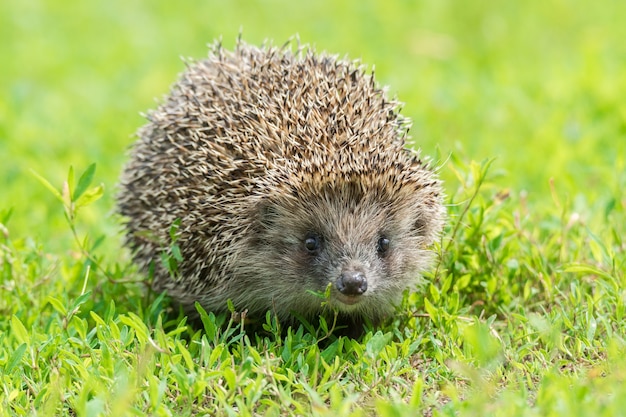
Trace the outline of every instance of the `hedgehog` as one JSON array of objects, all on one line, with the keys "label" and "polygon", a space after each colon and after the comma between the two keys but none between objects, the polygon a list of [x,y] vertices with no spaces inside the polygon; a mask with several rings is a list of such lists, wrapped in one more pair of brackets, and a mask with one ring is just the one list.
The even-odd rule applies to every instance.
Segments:
[{"label": "hedgehog", "polygon": [[[410,120],[400,114],[401,103],[374,80],[374,73],[360,63],[303,46],[262,44],[259,48],[239,40],[232,51],[215,42],[205,59],[186,62],[186,69],[157,108],[147,113],[147,124],[140,129],[121,177],[117,208],[125,220],[125,241],[139,267],[151,272],[153,289],[165,293],[189,315],[197,315],[195,303],[216,314],[232,309],[263,320],[268,311],[282,323],[328,317],[359,334],[364,323],[376,326],[392,315],[407,290],[415,290],[432,262],[434,245],[445,219],[442,186],[432,162],[408,145]],[[175,268],[165,261],[176,257]]]}]

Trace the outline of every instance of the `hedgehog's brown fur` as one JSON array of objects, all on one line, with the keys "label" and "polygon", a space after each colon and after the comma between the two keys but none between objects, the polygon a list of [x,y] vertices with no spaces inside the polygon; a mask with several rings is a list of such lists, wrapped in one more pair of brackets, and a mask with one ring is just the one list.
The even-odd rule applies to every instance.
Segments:
[{"label": "hedgehog's brown fur", "polygon": [[[366,319],[376,323],[389,314],[405,289],[413,287],[431,259],[429,248],[443,227],[442,189],[431,168],[404,145],[409,122],[398,113],[399,102],[387,98],[371,76],[355,63],[300,48],[252,47],[240,41],[233,53],[215,45],[207,59],[189,64],[163,104],[148,114],[149,123],[142,128],[122,177],[118,211],[127,218],[127,241],[141,267],[154,269],[154,289],[164,290],[191,314],[196,301],[209,311],[225,311],[229,298],[239,311],[248,310],[248,316],[262,316],[268,309],[285,321],[294,313],[310,319],[322,313],[322,299],[312,292],[323,292],[331,284],[329,306],[356,323]],[[174,278],[159,258],[171,248],[170,227],[179,218],[177,243],[183,256]],[[339,291],[346,273],[352,286],[347,295]]]}]

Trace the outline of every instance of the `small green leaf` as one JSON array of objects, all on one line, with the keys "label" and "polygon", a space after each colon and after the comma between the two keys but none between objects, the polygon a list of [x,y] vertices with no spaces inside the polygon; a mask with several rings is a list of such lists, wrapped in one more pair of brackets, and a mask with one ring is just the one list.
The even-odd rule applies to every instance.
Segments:
[{"label": "small green leaf", "polygon": [[70,187],[73,191],[73,201],[77,201],[83,194],[87,190],[93,179],[95,172],[96,168],[96,164],[92,163],[83,173],[79,179],[76,188]]},{"label": "small green leaf", "polygon": [[440,297],[439,291],[437,287],[435,285],[431,284],[430,283],[429,288],[430,294],[434,302],[436,303],[439,301]]},{"label": "small green leaf", "polygon": [[63,197],[62,196],[60,192],[48,181],[43,177],[40,175],[35,171],[31,169],[30,171],[33,176],[43,185],[62,203],[64,203]]},{"label": "small green leaf", "polygon": [[48,302],[57,312],[63,316],[67,316],[67,310],[61,301],[51,296],[47,296],[49,297],[46,297],[46,302]]},{"label": "small green leaf", "polygon": [[23,324],[17,316],[13,315],[11,319],[11,330],[18,342],[23,343],[30,343],[30,338],[27,330]]},{"label": "small green leaf", "polygon": [[213,350],[211,351],[207,365],[207,366],[211,367],[215,366],[220,359],[225,350],[224,344],[217,344]]},{"label": "small green leaf", "polygon": [[366,352],[369,357],[376,360],[380,353],[384,348],[390,341],[392,337],[392,333],[387,333],[385,334],[378,330],[367,343],[366,346]]},{"label": "small green leaf", "polygon": [[106,323],[112,322],[111,321],[115,316],[116,306],[115,308],[115,303],[113,299],[111,299],[109,303],[109,305],[106,311],[105,310],[104,319]]},{"label": "small green leaf", "polygon": [[124,324],[135,331],[137,339],[141,344],[145,344],[150,338],[149,335],[149,331],[144,323],[136,314],[130,313],[126,316],[123,315],[119,316],[119,320]]},{"label": "small green leaf", "polygon": [[185,362],[186,367],[191,370],[195,368],[195,365],[189,352],[182,343],[178,340],[175,342],[178,349]]},{"label": "small green leaf", "polygon": [[93,244],[90,249],[90,252],[92,252],[96,250],[102,243],[105,239],[106,235],[102,235],[98,237]]},{"label": "small green leaf", "polygon": [[470,284],[472,276],[471,274],[465,274],[460,277],[457,280],[454,285],[454,290],[457,291],[461,290],[465,288]]},{"label": "small green leaf", "polygon": [[328,334],[329,332],[328,325],[326,319],[322,316],[319,317],[319,323],[320,329],[321,329],[323,334]]},{"label": "small green leaf", "polygon": [[4,370],[5,374],[10,374],[11,370],[20,362],[25,352],[27,347],[27,343],[22,343],[12,354],[7,362]]},{"label": "small green leaf", "polygon": [[424,308],[429,316],[430,316],[433,321],[437,316],[438,318],[437,311],[437,310],[433,305],[428,299],[429,298],[424,298]]},{"label": "small green leaf", "polygon": [[424,387],[424,380],[420,377],[418,377],[413,386],[412,393],[410,398],[409,405],[416,409],[421,405],[423,389]]},{"label": "small green leaf", "polygon": [[177,238],[178,238],[177,233],[180,226],[182,220],[178,217],[172,224],[169,230],[170,240],[171,238],[172,242],[176,242]]},{"label": "small green leaf", "polygon": [[223,369],[223,376],[227,384],[227,388],[231,391],[235,391],[237,389],[236,376],[235,372],[229,367],[227,367]]},{"label": "small green leaf", "polygon": [[81,197],[75,200],[76,208],[86,206],[96,201],[102,197],[104,193],[104,186],[105,185],[101,184],[92,188],[85,192],[81,192]]},{"label": "small green leaf", "polygon": [[195,307],[199,314],[206,334],[209,340],[214,340],[215,335],[217,330],[217,327],[215,323],[215,317],[213,313],[208,314],[204,308],[197,302],[195,302]]},{"label": "small green leaf", "polygon": [[91,291],[88,291],[76,298],[71,308],[71,311],[74,312],[78,311],[79,307],[87,301],[91,296]]},{"label": "small green leaf", "polygon": [[182,262],[183,260],[183,258],[179,246],[174,244],[171,248],[173,258],[178,262]]},{"label": "small green leaf", "polygon": [[92,311],[90,311],[90,316],[96,323],[97,324],[102,326],[106,326],[106,324],[104,320],[96,313]]},{"label": "small green leaf", "polygon": [[570,264],[565,266],[563,270],[565,272],[577,273],[581,273],[600,276],[607,279],[611,280],[614,278],[609,274],[600,270],[595,267],[590,265],[580,264]]}]

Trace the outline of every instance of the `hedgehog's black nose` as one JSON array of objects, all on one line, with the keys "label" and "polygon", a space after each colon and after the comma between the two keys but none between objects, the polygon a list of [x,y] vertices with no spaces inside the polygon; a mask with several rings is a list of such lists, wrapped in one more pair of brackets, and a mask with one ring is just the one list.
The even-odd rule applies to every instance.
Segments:
[{"label": "hedgehog's black nose", "polygon": [[361,295],[366,292],[367,288],[367,281],[365,276],[362,272],[358,271],[343,271],[336,282],[336,286],[339,291],[343,294],[347,296],[356,296]]}]

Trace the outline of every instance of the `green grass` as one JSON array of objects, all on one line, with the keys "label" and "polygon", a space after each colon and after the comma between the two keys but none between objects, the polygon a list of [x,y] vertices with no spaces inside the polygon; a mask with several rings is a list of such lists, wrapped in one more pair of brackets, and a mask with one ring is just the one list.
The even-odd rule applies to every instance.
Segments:
[{"label": "green grass", "polygon": [[[0,87],[0,179],[0,415],[83,416],[112,415],[385,415],[615,416],[626,410],[626,282],[626,101],[626,28],[618,17],[626,14],[626,3],[558,0],[517,2],[424,0],[420,2],[328,1],[301,3],[291,1],[75,2],[25,0],[0,2]],[[403,113],[413,119],[412,137],[425,153],[442,162],[450,215],[439,260],[422,291],[407,295],[393,322],[357,340],[328,337],[322,324],[309,331],[295,328],[283,337],[269,316],[266,336],[245,335],[238,324],[222,326],[229,318],[204,315],[200,330],[170,312],[167,300],[149,292],[121,246],[120,221],[112,214],[116,182],[134,131],[143,123],[139,113],[153,106],[184,67],[178,56],[205,57],[207,43],[220,36],[231,47],[241,29],[246,42],[259,43],[268,38],[281,43],[297,32],[302,42],[375,65],[377,78],[406,103]],[[33,171],[52,185],[47,188]]]}]

